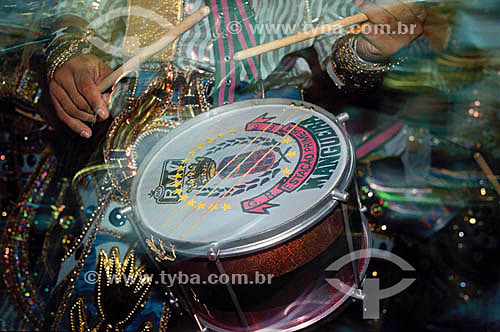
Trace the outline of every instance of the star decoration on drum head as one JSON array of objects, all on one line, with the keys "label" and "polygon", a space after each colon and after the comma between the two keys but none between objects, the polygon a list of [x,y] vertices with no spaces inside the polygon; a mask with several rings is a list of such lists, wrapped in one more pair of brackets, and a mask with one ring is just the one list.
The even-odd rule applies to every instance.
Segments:
[{"label": "star decoration on drum head", "polygon": [[228,210],[232,209],[231,205],[226,203],[225,202],[221,208],[222,209],[225,211]]},{"label": "star decoration on drum head", "polygon": [[[220,210],[227,211],[232,209],[231,204],[219,202],[225,198],[234,196],[257,187],[256,182],[265,183],[276,176],[281,162],[290,163],[288,159],[297,155],[297,151],[291,151],[289,146],[283,153],[280,148],[280,144],[290,144],[291,140],[288,136],[276,141],[275,137],[260,134],[254,137],[229,137],[228,135],[237,133],[237,129],[231,129],[227,133],[221,132],[206,139],[207,143],[196,143],[193,150],[186,153],[194,159],[186,157],[182,160],[168,160],[164,162],[163,173],[159,186],[149,194],[160,204],[184,202],[181,208],[190,207],[198,211],[202,210],[209,212]],[[235,151],[218,162],[211,156],[226,151]],[[285,175],[291,174],[291,170],[287,167],[281,172]],[[229,183],[236,181],[234,185],[221,186],[227,179]],[[217,198],[218,201],[205,203],[209,198]],[[241,180],[250,175],[249,180],[240,184]],[[200,197],[201,200],[195,201],[195,197]],[[172,188],[167,187],[172,182]],[[214,182],[215,178],[220,181]],[[159,197],[164,196],[163,200]],[[212,186],[208,185],[213,182]]]}]

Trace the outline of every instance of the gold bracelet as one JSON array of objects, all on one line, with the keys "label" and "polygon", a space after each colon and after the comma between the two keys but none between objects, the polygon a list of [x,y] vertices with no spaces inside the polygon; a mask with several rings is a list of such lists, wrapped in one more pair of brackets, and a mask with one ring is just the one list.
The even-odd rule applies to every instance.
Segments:
[{"label": "gold bracelet", "polygon": [[92,49],[92,45],[90,44],[89,39],[94,33],[93,30],[86,30],[79,38],[75,39],[76,34],[71,34],[60,36],[52,43],[48,51],[47,62],[47,77],[49,81],[53,79],[56,71],[72,58],[79,55],[83,55],[91,53]]}]

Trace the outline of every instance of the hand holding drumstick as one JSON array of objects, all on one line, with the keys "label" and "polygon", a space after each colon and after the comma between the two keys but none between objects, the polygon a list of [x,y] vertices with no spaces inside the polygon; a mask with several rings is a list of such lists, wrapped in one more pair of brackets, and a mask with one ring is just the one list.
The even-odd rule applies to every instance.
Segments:
[{"label": "hand holding drumstick", "polygon": [[423,33],[423,25],[426,15],[424,7],[416,2],[406,2],[398,0],[378,0],[376,4],[367,0],[356,0],[356,6],[362,13],[334,21],[297,34],[292,35],[235,53],[235,60],[241,60],[309,39],[356,24],[364,23],[360,39],[358,43],[358,53],[363,59],[376,62],[385,60],[403,47],[407,46]]},{"label": "hand holding drumstick", "polygon": [[167,32],[160,40],[145,48],[137,55],[113,72],[110,68],[94,55],[85,55],[74,57],[55,72],[54,78],[49,83],[49,92],[58,118],[77,133],[86,138],[91,138],[92,130],[83,122],[93,122],[96,116],[103,120],[109,117],[109,111],[102,94],[118,80],[123,75],[138,68],[140,64],[169,45],[173,41],[209,14],[210,8],[203,6]]}]

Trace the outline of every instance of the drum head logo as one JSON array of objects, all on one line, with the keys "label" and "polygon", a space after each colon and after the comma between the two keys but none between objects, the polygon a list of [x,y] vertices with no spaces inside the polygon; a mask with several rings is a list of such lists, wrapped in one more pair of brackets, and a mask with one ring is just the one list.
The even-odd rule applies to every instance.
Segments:
[{"label": "drum head logo", "polygon": [[273,123],[274,118],[263,114],[245,125],[243,131],[232,130],[207,139],[206,144],[199,143],[182,158],[164,160],[158,185],[148,195],[159,204],[177,204],[194,196],[217,200],[238,198],[243,213],[260,214],[269,214],[273,207],[281,206],[277,197],[295,192],[321,189],[331,178],[337,168],[341,155],[341,147],[339,138],[330,124],[315,116],[311,116],[299,123],[291,122],[285,124]]}]

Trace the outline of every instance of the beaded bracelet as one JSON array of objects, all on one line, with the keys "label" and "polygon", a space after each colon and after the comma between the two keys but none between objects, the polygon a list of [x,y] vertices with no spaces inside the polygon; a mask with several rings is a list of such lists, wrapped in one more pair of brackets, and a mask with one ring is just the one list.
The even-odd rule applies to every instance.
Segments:
[{"label": "beaded bracelet", "polygon": [[53,80],[56,71],[64,64],[74,57],[80,55],[90,54],[92,50],[92,46],[89,40],[94,34],[94,30],[81,30],[77,28],[71,28],[71,32],[68,29],[68,33],[59,33],[62,31],[58,31],[56,37],[45,49],[47,69],[47,76],[48,80]]},{"label": "beaded bracelet", "polygon": [[338,88],[347,93],[354,92],[366,92],[380,85],[383,79],[384,74],[395,66],[401,64],[402,58],[395,62],[379,63],[371,62],[363,60],[358,54],[357,49],[357,36],[353,34],[349,34],[337,40],[334,46],[334,50],[327,64],[327,72]]}]

